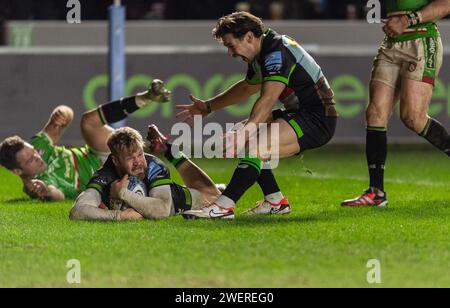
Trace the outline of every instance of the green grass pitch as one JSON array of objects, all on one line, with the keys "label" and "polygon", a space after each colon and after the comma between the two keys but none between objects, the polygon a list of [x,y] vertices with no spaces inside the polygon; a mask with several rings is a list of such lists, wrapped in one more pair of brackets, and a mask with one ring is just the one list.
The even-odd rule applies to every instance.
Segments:
[{"label": "green grass pitch", "polygon": [[[339,151],[327,148],[306,153],[303,160],[297,158],[283,161],[275,173],[284,192],[293,207],[293,213],[280,217],[246,217],[239,214],[261,199],[259,187],[253,187],[238,205],[235,221],[193,221],[175,217],[161,221],[146,221],[121,223],[70,222],[67,216],[72,202],[47,204],[31,201],[23,194],[18,180],[4,170],[0,170],[0,287],[74,287],[66,282],[66,264],[69,259],[78,259],[81,266],[81,287],[422,287],[450,287],[450,189],[450,165],[447,156],[433,150],[394,150],[389,153],[386,187],[390,202],[389,208],[340,208],[340,201],[360,193],[367,186],[365,158],[363,151]],[[198,164],[218,183],[227,182],[231,177],[236,161],[198,160]],[[366,263],[371,259],[379,259],[381,266],[381,284],[369,284],[366,277],[369,270]]]}]

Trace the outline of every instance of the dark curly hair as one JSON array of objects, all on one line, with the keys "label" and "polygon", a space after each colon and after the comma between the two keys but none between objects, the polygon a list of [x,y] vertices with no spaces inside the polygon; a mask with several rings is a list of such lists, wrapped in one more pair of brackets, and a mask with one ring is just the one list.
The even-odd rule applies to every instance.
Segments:
[{"label": "dark curly hair", "polygon": [[13,136],[6,139],[0,144],[0,165],[10,170],[20,168],[16,159],[17,153],[22,150],[25,146],[25,141],[21,138],[17,136]]},{"label": "dark curly hair", "polygon": [[262,36],[265,30],[264,26],[261,19],[247,12],[234,12],[234,13],[221,17],[217,22],[216,26],[212,31],[213,36],[217,41],[221,42],[224,35],[231,33],[234,37],[240,39],[248,32],[252,32],[258,38]]}]

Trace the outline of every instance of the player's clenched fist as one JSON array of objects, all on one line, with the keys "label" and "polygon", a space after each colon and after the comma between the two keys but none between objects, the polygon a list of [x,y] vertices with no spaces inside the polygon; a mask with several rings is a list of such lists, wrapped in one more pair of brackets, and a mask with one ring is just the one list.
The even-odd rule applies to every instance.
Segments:
[{"label": "player's clenched fist", "polygon": [[112,199],[120,200],[121,199],[120,195],[120,191],[124,188],[126,189],[127,188],[129,183],[129,179],[128,175],[125,175],[120,181],[118,180],[115,181],[111,184],[110,197]]},{"label": "player's clenched fist", "polygon": [[132,208],[129,208],[125,210],[120,212],[119,216],[119,220],[123,221],[128,220],[138,220],[143,219],[143,216]]},{"label": "player's clenched fist", "polygon": [[45,199],[49,194],[49,190],[47,186],[44,182],[40,181],[41,180],[33,179],[35,180],[27,181],[25,184],[25,190],[36,198],[41,199]]},{"label": "player's clenched fist", "polygon": [[409,26],[408,19],[406,15],[403,15],[399,16],[393,16],[384,21],[385,25],[383,28],[383,30],[388,37],[395,37],[404,33],[404,32],[408,27]]},{"label": "player's clenched fist", "polygon": [[74,116],[74,112],[71,108],[67,106],[61,105],[56,108],[51,115],[50,122],[56,126],[65,127],[69,125],[72,121]]}]

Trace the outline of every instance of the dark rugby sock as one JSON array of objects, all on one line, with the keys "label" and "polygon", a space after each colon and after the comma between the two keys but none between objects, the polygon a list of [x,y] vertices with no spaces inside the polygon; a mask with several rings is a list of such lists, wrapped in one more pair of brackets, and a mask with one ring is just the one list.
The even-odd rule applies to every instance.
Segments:
[{"label": "dark rugby sock", "polygon": [[260,176],[257,181],[263,192],[265,197],[266,196],[280,192],[280,189],[278,184],[274,176],[272,169],[269,168],[269,164],[264,164],[264,168],[261,171],[261,172]]},{"label": "dark rugby sock", "polygon": [[120,121],[125,119],[130,114],[138,110],[139,108],[136,103],[135,96],[124,98],[119,100],[115,101],[102,105],[97,108],[101,119],[104,124],[112,124]]},{"label": "dark rugby sock", "polygon": [[426,127],[420,135],[428,141],[437,148],[449,156],[450,156],[450,136],[447,131],[440,122],[434,119],[429,118]]},{"label": "dark rugby sock", "polygon": [[260,176],[262,167],[262,161],[258,159],[252,158],[247,158],[241,160],[235,171],[233,176],[227,188],[223,193],[223,195],[229,198],[236,204],[239,200],[251,186],[255,184]]},{"label": "dark rugby sock", "polygon": [[387,157],[387,129],[383,127],[371,127],[367,127],[366,148],[366,154],[369,172],[370,180],[370,187],[374,187],[380,189],[378,190],[384,191],[384,175],[385,165]]}]

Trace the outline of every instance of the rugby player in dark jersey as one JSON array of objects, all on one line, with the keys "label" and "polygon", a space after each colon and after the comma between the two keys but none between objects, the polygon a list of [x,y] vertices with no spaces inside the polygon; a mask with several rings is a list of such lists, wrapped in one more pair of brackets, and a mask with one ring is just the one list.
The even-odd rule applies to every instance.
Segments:
[{"label": "rugby player in dark jersey", "polygon": [[[163,146],[166,158],[174,165],[181,176],[186,186],[177,185],[171,178],[170,172],[166,164],[154,156],[144,153],[144,141],[138,132],[128,127],[118,129],[108,138],[108,144],[111,154],[101,169],[97,171],[91,179],[85,191],[77,198],[69,216],[73,220],[107,220],[117,221],[121,220],[152,219],[160,219],[175,215],[191,209],[201,209],[204,205],[215,201],[221,193],[211,179],[198,167],[184,155],[180,152],[173,155],[171,146],[153,124],[149,129],[147,138],[151,145],[150,150],[155,153],[160,151],[159,147]],[[129,176],[140,178],[149,195],[141,195],[128,190]]]},{"label": "rugby player in dark jersey", "polygon": [[[201,210],[184,212],[191,218],[225,218],[232,216],[236,203],[253,184],[258,182],[262,188],[266,198],[247,213],[252,214],[284,214],[290,212],[290,206],[281,193],[271,170],[263,167],[263,162],[275,158],[287,158],[305,151],[323,146],[329,142],[334,135],[337,119],[333,92],[319,65],[293,38],[279,34],[271,29],[266,29],[259,18],[247,12],[237,12],[219,19],[213,31],[214,37],[226,47],[230,56],[239,58],[248,63],[247,77],[215,97],[205,101],[191,97],[192,104],[177,107],[182,110],[177,116],[191,119],[196,115],[206,116],[212,112],[244,101],[257,92],[261,93],[243,129],[228,133],[238,139],[245,133],[247,127],[266,123],[270,125],[279,125],[279,134],[276,145],[268,141],[268,153],[257,152],[257,158],[249,158],[241,160],[228,187],[218,200]],[[280,100],[286,108],[272,111]],[[234,147],[231,152],[240,153],[243,148]],[[263,138],[257,138],[258,142]]]}]

